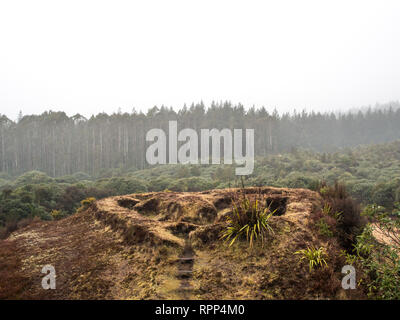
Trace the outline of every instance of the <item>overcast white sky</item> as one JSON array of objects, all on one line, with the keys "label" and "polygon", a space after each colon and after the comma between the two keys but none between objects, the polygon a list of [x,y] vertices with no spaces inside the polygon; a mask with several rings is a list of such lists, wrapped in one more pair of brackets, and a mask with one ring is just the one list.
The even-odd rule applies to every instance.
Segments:
[{"label": "overcast white sky", "polygon": [[179,108],[194,101],[228,100],[242,103],[247,107],[254,105],[286,111],[296,109],[332,110],[345,109],[400,99],[400,1],[396,0],[294,1],[175,0],[117,1],[70,1],[30,1],[11,0],[0,2],[0,113],[15,119],[20,109],[25,114],[40,113],[49,109],[66,111],[70,116],[78,112],[87,116],[97,112],[131,111],[134,106],[138,111],[162,104]]}]

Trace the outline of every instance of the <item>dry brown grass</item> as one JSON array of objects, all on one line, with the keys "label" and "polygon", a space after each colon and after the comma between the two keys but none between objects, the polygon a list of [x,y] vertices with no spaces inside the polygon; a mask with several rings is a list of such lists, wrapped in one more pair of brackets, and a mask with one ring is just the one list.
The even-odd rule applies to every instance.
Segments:
[{"label": "dry brown grass", "polygon": [[29,283],[29,278],[24,277],[20,272],[21,268],[21,264],[20,257],[21,250],[17,246],[16,241],[5,240],[1,242],[0,255],[0,299],[18,299],[25,298],[26,294],[25,290]]},{"label": "dry brown grass", "polygon": [[[249,188],[244,190],[250,197],[260,192],[268,199],[274,199],[279,203],[286,203],[281,216],[270,218],[275,234],[263,247],[256,245],[250,250],[246,242],[240,242],[228,249],[218,238],[219,231],[225,226],[221,214],[226,214],[231,205],[232,194],[237,193],[239,189],[215,190],[191,193],[159,192],[113,197],[97,201],[85,211],[58,221],[34,223],[12,233],[9,239],[0,242],[0,298],[61,299],[179,299],[186,297],[197,299],[304,299],[341,297],[336,280],[341,277],[338,259],[339,247],[334,243],[329,243],[313,229],[311,215],[323,202],[317,193],[305,189]],[[325,273],[309,275],[307,267],[301,264],[293,253],[311,244],[328,248],[330,258],[327,263],[332,267]],[[195,249],[195,259],[190,293],[183,296],[176,276],[178,259],[189,237]],[[47,264],[55,265],[57,275],[57,290],[46,290],[41,289],[41,267]]]}]

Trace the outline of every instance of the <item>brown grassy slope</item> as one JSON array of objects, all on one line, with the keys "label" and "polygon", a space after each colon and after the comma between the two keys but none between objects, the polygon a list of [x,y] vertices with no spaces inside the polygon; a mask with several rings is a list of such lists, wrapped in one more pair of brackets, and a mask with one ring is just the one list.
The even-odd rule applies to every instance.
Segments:
[{"label": "brown grassy slope", "polygon": [[[97,201],[88,210],[59,221],[39,222],[15,232],[6,240],[0,241],[0,298],[19,299],[189,299],[283,299],[347,298],[345,293],[340,289],[341,267],[344,263],[339,256],[340,249],[335,240],[321,237],[316,230],[309,216],[321,207],[323,201],[317,193],[302,189],[264,188],[245,188],[248,197],[261,193],[278,214],[271,222],[275,231],[267,240],[264,246],[257,245],[251,250],[243,240],[229,249],[218,239],[220,231],[225,227],[225,216],[230,213],[232,195],[240,191],[236,189],[216,190],[188,193],[161,192],[112,197]],[[300,262],[294,251],[305,248],[309,245],[326,247],[329,254],[328,263],[329,267],[309,273],[306,264]],[[192,272],[183,287],[181,278],[177,274],[185,243],[194,249]],[[57,275],[56,290],[43,290],[41,286],[41,268],[48,264],[54,265]]]}]

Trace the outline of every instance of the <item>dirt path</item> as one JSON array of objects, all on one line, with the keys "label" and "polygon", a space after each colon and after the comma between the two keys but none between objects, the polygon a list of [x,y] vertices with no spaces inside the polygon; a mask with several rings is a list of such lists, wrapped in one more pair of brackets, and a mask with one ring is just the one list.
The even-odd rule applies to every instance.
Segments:
[{"label": "dirt path", "polygon": [[371,224],[373,229],[372,233],[376,240],[382,243],[393,246],[398,246],[399,242],[399,238],[394,231],[390,232],[386,230],[381,229],[377,223]]},{"label": "dirt path", "polygon": [[[115,197],[97,201],[97,209],[105,213],[109,216],[114,216],[114,218],[109,220],[110,224],[116,223],[117,220],[123,222],[118,225],[127,230],[132,226],[140,226],[140,233],[143,233],[143,237],[149,237],[159,243],[167,243],[178,245],[182,251],[176,262],[176,272],[171,276],[176,279],[176,287],[172,285],[173,281],[167,281],[165,291],[172,290],[176,299],[180,299],[184,300],[193,299],[193,289],[191,283],[195,258],[195,253],[189,239],[189,233],[196,224],[190,224],[190,227],[187,223],[182,222],[177,226],[174,222],[160,220],[157,214],[148,215],[142,208],[149,204],[152,198],[148,199],[130,199],[126,197]],[[157,205],[153,210],[161,212],[160,208]]]},{"label": "dirt path", "polygon": [[187,300],[191,298],[193,291],[190,281],[192,277],[193,271],[193,267],[195,260],[195,254],[193,249],[188,239],[186,239],[185,246],[182,254],[178,260],[178,269],[177,276],[179,280],[180,278],[181,284],[179,290],[183,300]]}]

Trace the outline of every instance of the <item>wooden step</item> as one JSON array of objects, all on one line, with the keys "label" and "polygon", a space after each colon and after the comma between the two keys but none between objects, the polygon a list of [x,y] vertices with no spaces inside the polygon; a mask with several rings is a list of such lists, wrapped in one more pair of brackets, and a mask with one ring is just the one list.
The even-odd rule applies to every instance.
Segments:
[{"label": "wooden step", "polygon": [[178,273],[181,274],[189,274],[194,272],[191,270],[178,270]]},{"label": "wooden step", "polygon": [[182,262],[190,262],[194,261],[194,257],[182,257],[177,259],[179,260],[177,261]]},{"label": "wooden step", "polygon": [[178,270],[178,278],[188,278],[192,277],[192,275],[193,271],[191,270]]}]

